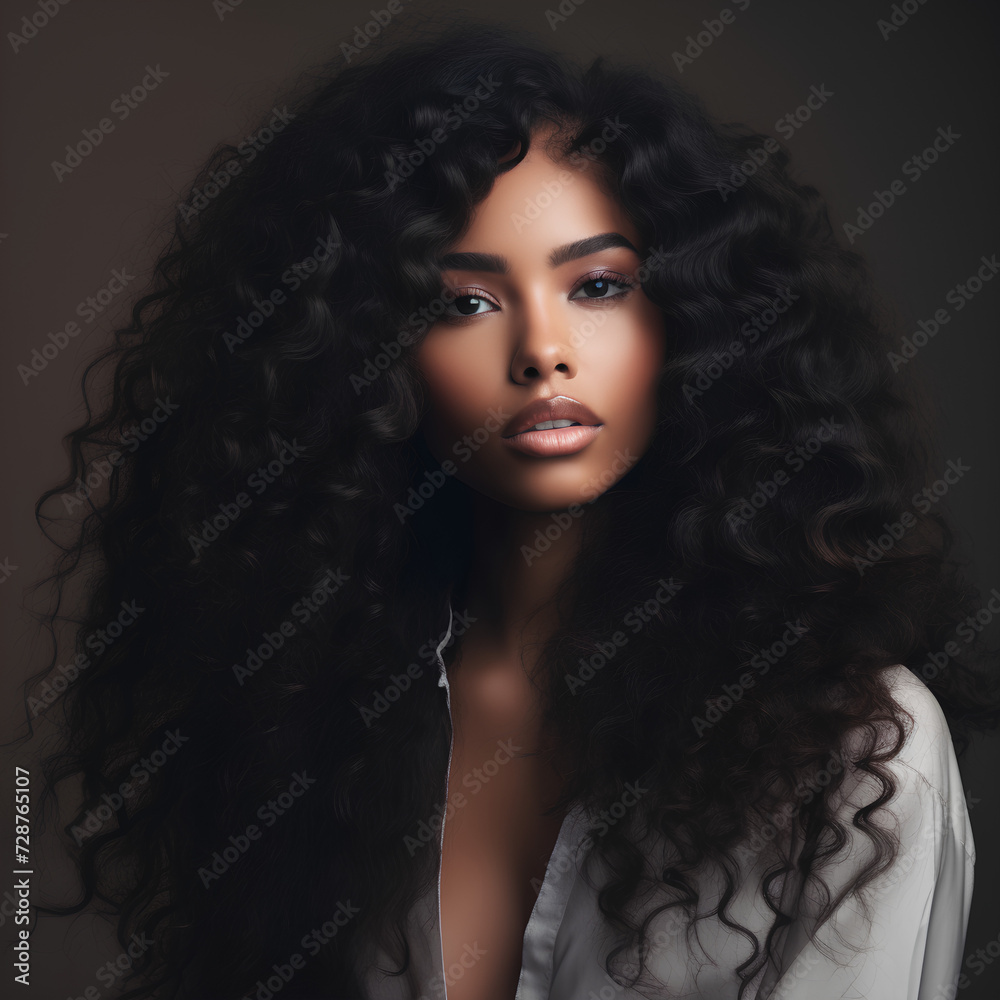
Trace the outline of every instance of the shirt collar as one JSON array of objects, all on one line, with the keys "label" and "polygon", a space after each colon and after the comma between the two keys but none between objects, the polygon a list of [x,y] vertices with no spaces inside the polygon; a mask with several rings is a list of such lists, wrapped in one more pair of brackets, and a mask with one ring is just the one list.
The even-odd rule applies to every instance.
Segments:
[{"label": "shirt collar", "polygon": [[442,655],[442,651],[452,640],[454,620],[454,612],[449,595],[447,602],[449,619],[447,630],[444,637],[436,647],[435,654],[439,667],[439,673],[438,686],[448,688],[449,687],[444,660]]}]

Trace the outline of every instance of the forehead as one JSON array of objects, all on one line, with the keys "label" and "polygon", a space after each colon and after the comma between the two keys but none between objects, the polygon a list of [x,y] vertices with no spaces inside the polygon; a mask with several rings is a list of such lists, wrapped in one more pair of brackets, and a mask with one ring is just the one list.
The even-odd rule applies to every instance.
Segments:
[{"label": "forehead", "polygon": [[514,167],[498,176],[488,195],[475,208],[466,232],[451,249],[456,252],[495,251],[510,257],[529,259],[546,256],[552,248],[599,233],[618,232],[624,235],[637,247],[641,243],[638,230],[612,192],[603,168],[596,160],[580,155],[572,159],[554,159],[558,151],[546,149],[546,140],[553,130],[534,132],[526,157]]}]

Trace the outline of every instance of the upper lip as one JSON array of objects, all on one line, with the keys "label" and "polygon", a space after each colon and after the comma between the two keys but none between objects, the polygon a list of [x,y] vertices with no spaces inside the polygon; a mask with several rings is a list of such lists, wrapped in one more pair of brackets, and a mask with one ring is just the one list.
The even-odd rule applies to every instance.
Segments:
[{"label": "upper lip", "polygon": [[586,405],[568,396],[559,395],[548,399],[536,400],[517,412],[506,425],[502,433],[502,437],[509,437],[527,430],[540,422],[564,419],[572,420],[584,425],[601,425],[601,421]]}]

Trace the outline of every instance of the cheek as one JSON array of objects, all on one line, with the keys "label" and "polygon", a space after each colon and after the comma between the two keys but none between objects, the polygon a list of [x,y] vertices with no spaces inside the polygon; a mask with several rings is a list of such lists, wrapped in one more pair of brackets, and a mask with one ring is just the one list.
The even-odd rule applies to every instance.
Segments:
[{"label": "cheek", "polygon": [[414,359],[426,383],[430,402],[426,422],[426,430],[439,444],[448,445],[482,422],[496,388],[496,373],[498,361],[485,343],[468,345],[444,338],[428,338],[417,351]]},{"label": "cheek", "polygon": [[662,320],[658,313],[654,316],[640,316],[632,323],[617,331],[614,337],[604,339],[594,344],[594,351],[587,359],[594,369],[602,373],[602,381],[607,388],[607,398],[614,412],[618,413],[620,430],[632,437],[648,437],[655,427],[657,386],[665,355],[664,335],[662,329]]}]

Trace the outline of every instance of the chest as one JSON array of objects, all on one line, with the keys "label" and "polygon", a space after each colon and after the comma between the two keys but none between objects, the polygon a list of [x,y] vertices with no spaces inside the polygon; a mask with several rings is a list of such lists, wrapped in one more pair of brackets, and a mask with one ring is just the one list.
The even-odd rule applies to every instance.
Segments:
[{"label": "chest", "polygon": [[520,699],[529,695],[508,690],[502,693],[494,687],[494,697],[482,705],[473,694],[453,696],[454,731],[448,781],[448,801],[452,806],[446,815],[441,862],[441,932],[448,1000],[513,1000],[521,967],[523,937],[566,812],[543,815],[555,803],[564,781],[547,754],[539,753],[538,719]]}]

